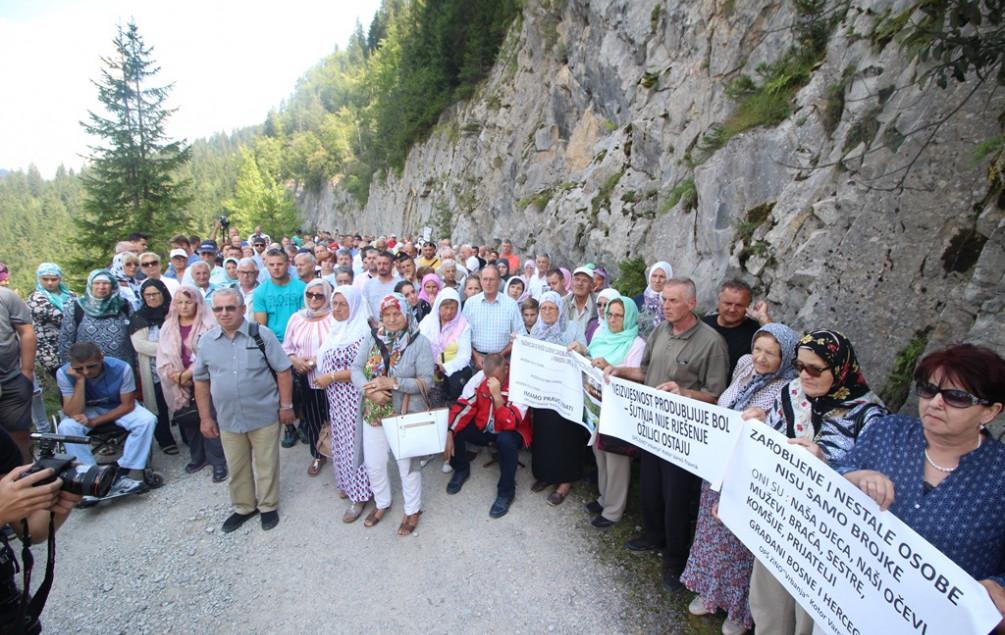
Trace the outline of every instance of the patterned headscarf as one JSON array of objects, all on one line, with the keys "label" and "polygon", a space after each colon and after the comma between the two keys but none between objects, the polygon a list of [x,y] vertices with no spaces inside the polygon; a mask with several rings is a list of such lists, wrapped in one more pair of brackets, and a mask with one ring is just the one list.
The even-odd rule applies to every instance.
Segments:
[{"label": "patterned headscarf", "polygon": [[[91,272],[88,277],[84,294],[77,298],[77,302],[86,315],[96,318],[105,318],[118,315],[126,303],[125,299],[121,296],[118,283],[112,273],[106,269],[99,269]],[[96,298],[93,294],[93,282],[100,277],[108,281],[111,287],[109,295],[102,299]]]},{"label": "patterned headscarf", "polygon": [[127,252],[123,252],[115,255],[111,264],[110,272],[118,283],[125,282],[131,288],[138,292],[139,284],[135,277],[126,274],[124,268],[124,260],[129,256],[136,257],[132,254]]},{"label": "patterned headscarf", "polygon": [[766,333],[773,337],[779,346],[781,355],[781,363],[778,369],[772,373],[764,374],[755,374],[745,386],[737,392],[735,396],[726,407],[735,410],[742,410],[746,408],[753,397],[764,387],[774,382],[782,379],[789,381],[796,378],[797,373],[792,365],[796,355],[799,336],[794,330],[780,323],[769,323],[756,331],[751,341],[751,348],[760,335]]},{"label": "patterned headscarf", "polygon": [[546,325],[539,310],[538,318],[531,330],[530,337],[551,343],[565,345],[571,341],[566,337],[567,323],[563,308],[563,301],[556,291],[547,291],[540,296],[539,303],[542,307],[546,302],[554,304],[558,310],[558,316],[554,323]]},{"label": "patterned headscarf", "polygon": [[803,335],[798,342],[797,349],[805,349],[814,353],[826,362],[833,375],[834,381],[828,393],[819,397],[806,397],[812,405],[813,422],[818,425],[825,414],[837,408],[848,407],[870,393],[870,389],[862,373],[851,343],[842,333],[831,330],[816,330]]},{"label": "patterned headscarf", "polygon": [[[62,311],[64,307],[64,303],[73,298],[62,279],[62,273],[60,267],[54,263],[44,262],[40,263],[36,271],[36,289],[54,305],[58,310]],[[53,293],[47,290],[42,283],[41,278],[44,276],[54,276],[60,278],[58,293]]]}]

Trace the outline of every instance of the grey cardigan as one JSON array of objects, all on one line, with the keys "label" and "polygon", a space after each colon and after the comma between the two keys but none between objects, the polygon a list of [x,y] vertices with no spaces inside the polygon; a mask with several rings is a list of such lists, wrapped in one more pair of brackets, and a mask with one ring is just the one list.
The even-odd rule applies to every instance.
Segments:
[{"label": "grey cardigan", "polygon": [[[399,388],[392,392],[394,410],[396,414],[400,413],[403,396],[407,393],[411,395],[408,406],[408,413],[425,411],[431,408],[422,398],[416,378],[424,382],[427,393],[433,386],[434,365],[431,344],[425,336],[418,334],[414,340],[402,353],[396,364],[390,369],[389,376],[397,380]],[[361,391],[368,380],[364,377],[363,369],[374,343],[373,335],[365,337],[351,366],[351,378],[354,385]]]}]

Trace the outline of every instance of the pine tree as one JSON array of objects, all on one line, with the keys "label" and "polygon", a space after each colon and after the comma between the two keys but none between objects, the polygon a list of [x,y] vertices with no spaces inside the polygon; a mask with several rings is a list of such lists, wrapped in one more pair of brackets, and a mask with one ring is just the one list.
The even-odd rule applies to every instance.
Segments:
[{"label": "pine tree", "polygon": [[165,238],[186,226],[186,219],[182,210],[189,200],[187,180],[178,178],[175,172],[189,160],[190,149],[185,142],[169,139],[165,130],[166,120],[175,110],[166,107],[165,102],[172,86],[150,87],[150,81],[161,69],[151,57],[152,48],[145,45],[134,21],[124,27],[120,26],[114,40],[115,54],[105,59],[100,81],[94,82],[107,117],[89,110],[88,121],[80,123],[88,133],[99,138],[100,143],[91,146],[90,165],[82,176],[86,196],[83,208],[85,213],[76,219],[81,235],[81,243],[93,253],[92,265],[105,264],[115,243],[134,230],[149,233],[162,244]]}]

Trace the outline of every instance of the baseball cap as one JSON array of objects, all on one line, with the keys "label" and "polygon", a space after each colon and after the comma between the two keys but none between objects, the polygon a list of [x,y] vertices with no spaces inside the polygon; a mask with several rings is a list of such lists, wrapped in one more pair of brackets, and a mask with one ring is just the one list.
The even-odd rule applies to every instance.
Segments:
[{"label": "baseball cap", "polygon": [[210,252],[215,254],[217,251],[217,246],[215,242],[216,241],[208,240],[201,243],[197,251],[200,253],[205,252]]},{"label": "baseball cap", "polygon": [[581,274],[589,276],[592,279],[594,275],[594,271],[592,268],[585,266],[581,266],[574,269],[573,275]]},{"label": "baseball cap", "polygon": [[181,257],[188,258],[188,253],[183,249],[177,248],[171,250],[169,254],[169,259],[176,257]]}]

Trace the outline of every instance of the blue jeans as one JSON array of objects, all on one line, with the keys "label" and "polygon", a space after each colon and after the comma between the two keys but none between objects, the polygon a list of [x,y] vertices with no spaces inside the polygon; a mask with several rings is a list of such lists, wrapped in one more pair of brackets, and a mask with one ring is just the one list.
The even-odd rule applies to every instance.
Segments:
[{"label": "blue jeans", "polygon": [[[115,423],[129,432],[118,465],[125,469],[145,469],[148,460],[157,419],[154,414],[137,404],[133,411],[117,419]],[[86,436],[92,429],[71,418],[64,418],[58,425],[59,434]],[[79,463],[91,465],[96,463],[88,444],[66,444],[66,449]],[[90,407],[85,409],[85,415],[90,419],[106,413],[111,409],[100,407]]]},{"label": "blue jeans", "polygon": [[459,432],[454,434],[454,455],[449,462],[456,472],[463,472],[471,469],[466,453],[466,443],[471,443],[485,447],[494,441],[498,452],[498,459],[500,467],[500,476],[497,487],[497,495],[501,497],[510,498],[515,495],[515,476],[518,463],[518,453],[524,441],[517,431],[505,431],[497,433],[491,433],[480,429],[472,422]]}]

